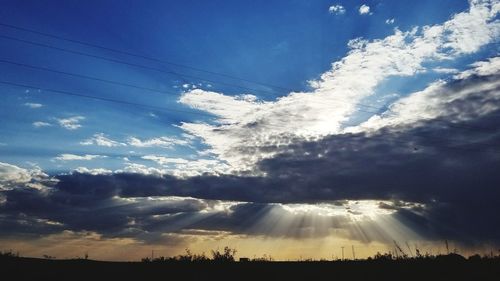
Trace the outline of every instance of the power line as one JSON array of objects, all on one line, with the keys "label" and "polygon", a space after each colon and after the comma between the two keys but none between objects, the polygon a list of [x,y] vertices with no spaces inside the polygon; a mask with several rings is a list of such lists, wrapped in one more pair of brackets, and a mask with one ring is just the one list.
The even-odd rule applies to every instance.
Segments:
[{"label": "power line", "polygon": [[[98,77],[64,71],[28,64],[22,63],[17,62],[8,60],[0,59],[0,63],[9,64],[26,68],[28,68],[59,74],[61,74],[78,78],[97,81],[127,87],[139,89],[157,93],[161,94],[165,94],[178,96],[179,93],[161,90],[151,88],[117,81],[100,78]],[[358,111],[368,113],[377,114],[379,111],[373,111],[358,109]]]},{"label": "power line", "polygon": [[204,69],[197,67],[190,66],[152,57],[117,49],[104,46],[79,40],[69,38],[53,34],[51,34],[28,28],[0,22],[0,26],[8,27],[9,28],[19,30],[36,34],[69,42],[76,43],[82,45],[109,51],[121,54],[144,59],[152,61],[184,68],[206,73],[225,77],[246,82],[252,83],[258,85],[280,89],[288,91],[293,91],[293,90],[282,86],[272,85],[272,84],[260,82],[227,74]]},{"label": "power line", "polygon": [[[97,81],[121,86],[134,88],[144,90],[161,94],[173,95],[177,96],[180,94],[173,92],[155,89],[137,85],[116,81],[105,79],[102,78],[64,71],[57,70],[49,68],[32,65],[8,60],[0,59],[0,63],[9,64],[18,66],[28,68],[64,75],[85,79]],[[480,127],[476,126],[470,126],[460,125],[449,123],[442,121],[436,120],[434,121],[446,123],[447,126],[452,127],[468,129],[474,129],[489,130],[489,128]],[[364,110],[358,108],[357,110],[361,112],[375,114],[380,113],[377,111]],[[358,105],[356,102],[354,105]]]},{"label": "power line", "polygon": [[[253,83],[259,85],[285,90],[291,92],[295,90],[286,87],[273,85],[271,84],[259,82],[244,78],[233,76],[231,75],[204,69],[197,67],[190,66],[152,57],[104,46],[75,39],[69,38],[32,29],[11,24],[0,22],[0,26],[40,35],[47,37],[74,43],[113,52],[120,54],[144,59],[165,64],[181,67],[197,71],[226,77],[237,80]],[[195,76],[191,76],[173,71],[168,71],[169,74],[173,74],[179,77],[189,77],[201,80],[202,81],[216,83],[224,85],[238,87],[240,88],[257,92],[263,92],[260,90],[254,89],[232,84],[225,84],[221,82],[206,80],[203,78]],[[11,37],[0,35],[0,37],[13,40],[22,40],[22,42],[32,44],[38,44],[35,42],[29,42],[26,40],[18,39]],[[372,108],[379,110],[379,107],[359,103],[354,105]],[[49,45],[41,44],[45,47],[50,48],[57,48]],[[378,111],[374,112],[370,111],[357,110],[369,113],[378,113]],[[95,58],[106,59],[106,58],[98,56],[94,56]],[[157,91],[152,89],[143,88],[144,90]],[[119,62],[113,59],[113,62],[119,63]],[[85,54],[79,52],[80,56]],[[145,67],[138,65],[133,65],[139,67]],[[161,71],[161,70],[154,68],[154,70]],[[342,102],[348,102],[346,99]],[[105,82],[111,83],[108,81],[102,81]],[[121,83],[124,87],[125,84]],[[77,76],[72,74],[70,75]],[[343,101],[338,99],[336,100]]]},{"label": "power line", "polygon": [[[43,71],[48,72],[70,76],[84,79],[97,81],[121,86],[134,88],[162,94],[174,95],[178,96],[178,93],[162,90],[126,83],[119,81],[110,80],[94,76],[92,76],[76,73],[38,66],[30,64],[22,63],[9,60],[1,59],[0,57],[0,63],[9,64],[21,67],[34,69]],[[375,114],[380,113],[377,111],[373,111],[358,109],[358,111]],[[352,105],[356,106],[360,104],[356,103]],[[348,103],[346,100],[342,102]]]},{"label": "power line", "polygon": [[[60,74],[67,75],[80,78],[93,80],[123,86],[146,90],[153,92],[168,94],[173,95],[177,95],[177,93],[163,91],[136,85],[104,79],[97,77],[90,76],[51,69],[48,68],[10,61],[0,59],[0,62],[14,65],[24,67]],[[176,109],[169,109],[162,107],[153,106],[129,102],[119,100],[81,94],[67,91],[63,91],[51,89],[43,89],[46,91],[80,97],[88,98],[110,102],[114,102],[124,104],[150,108],[163,111],[168,110],[170,111],[187,113],[213,117],[214,114],[205,113],[188,111]],[[446,123],[446,126],[467,129],[484,129],[488,130],[488,128],[464,126],[462,126],[438,120],[435,121]],[[21,87],[40,89],[40,87],[36,87],[32,85],[27,85],[4,81],[0,83]],[[377,112],[359,109],[357,110],[359,111],[376,114]]]},{"label": "power line", "polygon": [[[59,90],[48,88],[40,87],[32,85],[0,80],[0,84],[8,85],[22,88],[26,88],[35,89],[51,93],[59,94],[78,97],[104,101],[107,102],[117,103],[131,106],[135,106],[145,108],[157,110],[165,112],[175,112],[186,113],[194,115],[198,115],[210,117],[215,117],[218,115],[214,114],[193,111],[189,111],[164,107],[149,105],[142,104],[115,99],[101,97],[77,93],[70,91]],[[281,126],[275,125],[265,125],[271,127],[281,128]]]},{"label": "power line", "polygon": [[[166,71],[159,68],[146,66],[82,52],[17,38],[1,35],[0,36],[2,38],[61,51],[122,64],[156,71],[176,75],[181,77],[188,77],[204,81],[255,91],[262,92],[262,91],[237,85],[211,80],[196,76],[180,73],[173,71]],[[205,70],[198,68],[187,66],[145,56],[92,44],[77,40],[70,39],[35,31],[12,26],[6,24],[0,23],[0,25],[9,27],[63,40],[119,53],[158,62],[186,68],[211,74],[223,76],[234,79],[286,90],[293,91],[290,89],[257,82],[220,73]],[[72,92],[50,89],[45,89],[28,85],[4,81],[0,81],[3,84],[20,87],[39,89],[50,92],[74,96],[124,104],[128,105],[154,109],[162,111],[188,113],[213,117],[213,114],[206,114],[198,112],[194,112],[147,105],[113,99],[80,94]],[[169,92],[122,82],[109,80],[97,77],[57,70],[10,61],[4,60],[0,60],[0,62],[45,71],[102,82],[154,92],[177,95],[177,93]],[[474,127],[459,126],[454,124],[446,123],[448,127],[453,127],[475,129]],[[361,104],[355,104],[361,106],[379,109],[378,107]],[[462,147],[458,147],[440,146],[455,149],[469,149]],[[396,142],[400,142],[409,145],[403,140],[395,139]],[[369,113],[379,113],[377,112],[360,110]],[[464,145],[470,145],[475,143],[469,143]],[[426,137],[428,140],[433,138]]]},{"label": "power line", "polygon": [[[194,115],[198,115],[210,117],[215,117],[216,114],[205,113],[201,112],[189,111],[164,107],[149,105],[142,104],[120,100],[102,97],[83,94],[77,93],[70,91],[52,89],[50,88],[40,87],[33,85],[0,80],[0,84],[8,85],[22,88],[26,88],[35,89],[47,92],[77,97],[86,98],[108,102],[117,103],[131,106],[135,106],[144,108],[153,109],[165,112],[175,112],[186,113]],[[282,127],[275,125],[265,125],[271,127]]]},{"label": "power line", "polygon": [[[86,53],[84,52],[76,51],[45,44],[31,41],[8,36],[0,35],[0,38],[2,38],[25,43],[48,48],[54,49],[60,51],[66,52],[89,57],[121,64],[152,70],[164,73],[187,77],[192,77],[199,80],[204,81],[215,83],[224,84],[222,83],[216,82],[195,76],[186,75],[172,71],[166,71],[162,69],[142,65],[109,58]],[[363,107],[372,108],[378,111],[363,110],[358,108],[357,110],[363,112],[377,114],[379,113],[380,107],[359,103],[355,103],[354,105]],[[350,104],[352,103],[346,100],[335,98],[328,97],[329,99]],[[242,88],[249,90],[257,91],[259,90],[252,89],[237,85],[224,83],[227,85]],[[453,127],[463,128],[465,126],[461,126],[447,123],[448,126]],[[487,128],[475,127],[469,127],[470,129],[474,129],[487,130]],[[77,76],[81,76],[82,79],[84,75],[74,74],[70,75]],[[100,80],[104,82],[105,78]],[[99,77],[94,80],[100,79]],[[122,83],[123,86],[126,83]],[[109,83],[111,81],[106,81]],[[112,83],[119,84],[114,82]],[[69,75],[71,74],[65,73]],[[94,79],[95,77],[91,78]]]},{"label": "power line", "polygon": [[64,71],[28,64],[22,63],[1,59],[0,58],[0,63],[15,65],[21,67],[34,69],[52,73],[61,74],[74,77],[91,80],[122,86],[144,90],[152,92],[166,94],[179,96],[179,93],[161,90],[142,86],[138,85],[131,84],[118,81],[110,80],[92,76]]},{"label": "power line", "polygon": [[[264,91],[256,89],[246,87],[239,85],[206,79],[202,77],[186,74],[180,73],[173,71],[168,71],[160,68],[148,66],[143,65],[110,58],[102,56],[91,54],[84,52],[68,49],[46,44],[18,38],[4,35],[0,35],[0,38],[2,38],[27,44],[56,50],[64,52],[92,58],[111,62],[155,71],[162,73],[184,77],[196,79],[205,82],[224,85],[244,89],[255,93],[259,93],[274,94],[273,92]],[[379,110],[379,107],[360,103],[355,104],[358,106]],[[351,101],[339,98],[329,97],[329,99],[345,103],[351,104]]]},{"label": "power line", "polygon": [[[145,90],[161,94],[176,95],[176,96],[179,94],[174,92],[162,91],[155,89],[145,87],[132,84],[125,83],[118,81],[109,80],[97,77],[57,70],[52,69],[38,66],[21,63],[0,59],[0,63],[10,64],[22,67],[40,70],[53,73],[66,75],[74,77],[102,82],[121,86],[128,87]],[[361,109],[357,109],[363,112],[376,114],[378,112],[372,111],[366,111]],[[103,98],[93,96],[90,98],[97,99],[101,99],[102,101]],[[214,116],[209,114],[199,114],[207,116]],[[123,103],[118,100],[113,100],[114,102],[118,102]],[[190,112],[191,114],[195,114],[197,112]],[[89,97],[91,96],[84,95],[83,97]],[[108,101],[112,101],[108,99],[104,99],[104,100]],[[39,87],[31,86],[33,88],[37,88]],[[76,93],[71,95],[76,96]],[[82,97],[79,93],[78,96]],[[50,91],[55,91],[54,89]],[[126,104],[131,104],[130,102]]]},{"label": "power line", "polygon": [[[4,38],[29,44],[50,48],[57,50],[95,58],[109,61],[117,63],[139,67],[181,76],[184,75],[179,73],[170,71],[166,71],[156,68],[127,62],[94,55],[78,51],[70,50],[54,46],[8,36],[0,35],[0,38]],[[137,88],[154,92],[159,92],[173,94],[172,92],[160,91],[150,88],[117,81],[113,81],[96,77],[89,76],[81,74],[77,74],[64,71],[55,70],[42,67],[36,66],[15,62],[3,60],[2,62],[25,67],[67,75],[87,79],[108,83],[129,87]],[[353,105],[376,108],[378,110],[381,108],[377,107],[358,103]],[[380,111],[373,111],[363,110],[358,108],[357,110],[363,112],[376,114]],[[453,127],[466,128],[466,127],[447,123],[448,126]],[[473,129],[486,129],[488,128],[474,127],[467,127]],[[340,101],[348,103],[348,101],[342,100],[338,100]],[[202,115],[213,116],[211,115],[198,113]],[[118,102],[123,103],[123,101],[115,100]],[[203,80],[207,82],[211,80]],[[91,98],[97,98],[96,96]],[[141,106],[145,105],[138,105]]]},{"label": "power line", "polygon": [[[195,112],[177,109],[142,104],[120,100],[88,95],[73,92],[40,87],[34,86],[35,85],[24,84],[6,81],[0,81],[0,84],[8,85],[13,86],[24,88],[28,88],[41,90],[58,94],[87,98],[97,100],[122,104],[131,106],[135,106],[144,108],[153,109],[165,112],[178,112],[196,115],[208,116],[209,117],[214,117],[214,115],[212,114],[200,112]],[[395,142],[401,143],[405,145],[411,145],[407,141],[394,137],[390,138]],[[455,147],[445,146],[440,146],[442,147],[454,149],[472,150],[468,148],[453,146]],[[434,138],[426,137],[424,138],[433,140],[446,141],[449,139],[440,138],[432,137]],[[431,147],[440,147],[428,142],[427,144],[417,144],[422,146]],[[475,143],[468,143],[466,144],[460,144],[463,145],[472,145]],[[272,125],[269,127],[280,127]],[[418,150],[420,148],[416,147],[414,149]],[[388,137],[381,137],[384,138]]]},{"label": "power line", "polygon": [[[2,59],[0,57],[0,63],[9,64],[21,67],[34,69],[43,71],[48,72],[70,76],[84,79],[97,81],[116,85],[133,88],[139,89],[162,94],[165,94],[178,96],[179,93],[162,90],[156,89],[151,88],[133,84],[126,83],[119,81],[110,80],[94,76],[90,76],[82,74],[64,71],[39,66]],[[360,109],[357,110],[366,113],[378,114],[378,111],[371,111]],[[355,103],[354,106],[359,105]]]},{"label": "power line", "polygon": [[189,111],[169,108],[142,104],[130,102],[114,99],[101,97],[82,94],[69,91],[59,90],[47,88],[39,87],[27,84],[24,84],[7,81],[1,81],[0,79],[0,84],[8,85],[17,87],[35,89],[58,94],[73,96],[98,100],[109,102],[118,103],[128,105],[158,110],[168,112],[178,112],[192,114],[197,115],[201,115],[211,117],[215,115],[206,113]]},{"label": "power line", "polygon": [[200,81],[234,87],[250,91],[271,94],[275,94],[272,92],[259,90],[242,86],[240,85],[213,80],[193,75],[176,72],[155,67],[148,66],[140,64],[128,62],[122,60],[114,59],[106,57],[69,49],[47,44],[37,42],[4,35],[0,35],[0,38],[6,39],[23,43],[55,50],[73,54],[111,62],[130,66],[145,69],[151,70],[166,74],[180,76],[187,78],[195,79]]}]

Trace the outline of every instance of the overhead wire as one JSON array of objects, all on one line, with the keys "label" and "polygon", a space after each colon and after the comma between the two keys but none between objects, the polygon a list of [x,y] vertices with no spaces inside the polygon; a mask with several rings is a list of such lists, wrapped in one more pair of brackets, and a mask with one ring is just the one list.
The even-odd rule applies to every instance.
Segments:
[{"label": "overhead wire", "polygon": [[[75,50],[73,50],[43,43],[33,41],[14,37],[5,35],[0,35],[0,38],[19,42],[36,46],[53,49],[59,51],[92,58],[111,62],[125,65],[145,69],[152,70],[157,72],[171,75],[175,75],[176,77],[191,78],[201,81],[216,84],[239,88],[247,90],[257,94],[262,93],[266,95],[270,94],[274,95],[277,93],[262,90],[245,87],[240,85],[207,79],[199,76],[195,76],[191,75],[163,69],[125,61],[92,54]],[[380,108],[376,106],[361,103],[357,103],[357,106],[363,107],[370,108],[377,110]],[[329,97],[330,99],[346,103],[351,103],[351,101],[344,99],[332,97]],[[289,94],[287,93],[281,93],[284,94]]]},{"label": "overhead wire", "polygon": [[[99,97],[71,92],[46,88],[36,87],[32,85],[26,84],[17,83],[5,81],[0,80],[0,84],[8,85],[17,87],[26,88],[37,89],[41,90],[45,92],[49,92],[66,95],[88,98],[92,99],[118,103],[132,106],[136,106],[150,109],[154,109],[162,111],[173,112],[179,112],[212,116],[212,115],[200,113],[181,110],[171,109],[167,109],[163,107],[154,106],[130,102],[113,99]],[[391,137],[391,140],[408,145],[410,145],[408,141],[401,140],[395,137]],[[433,137],[433,138],[426,137],[427,139],[431,139],[443,141],[447,141],[447,139]],[[440,146],[442,147],[456,149],[468,149],[462,147]],[[460,144],[463,145],[470,145],[475,143]],[[430,146],[425,144],[424,144],[424,146]],[[422,145],[421,143],[417,145]]]},{"label": "overhead wire", "polygon": [[232,75],[205,69],[199,67],[195,67],[183,64],[173,62],[163,59],[154,58],[154,57],[113,48],[70,38],[65,37],[36,30],[30,28],[22,27],[16,25],[0,22],[0,26],[7,27],[13,29],[31,33],[69,42],[75,43],[86,46],[96,48],[121,54],[134,57],[145,59],[147,60],[189,69],[196,71],[220,76],[251,83],[258,85],[274,88],[276,88],[288,91],[294,91],[289,88],[284,87],[256,81],[245,78],[239,77]]},{"label": "overhead wire", "polygon": [[[127,87],[144,90],[160,94],[164,94],[177,96],[180,94],[175,92],[156,89],[151,88],[119,81],[110,80],[94,76],[85,75],[66,71],[57,70],[49,68],[39,66],[2,59],[0,57],[0,63],[9,64],[26,68],[28,68],[59,74],[90,80],[122,86]],[[480,127],[474,126],[467,126],[447,123],[448,126],[461,128],[476,129],[488,130],[489,128]],[[375,114],[379,114],[381,111],[373,111],[357,108],[357,111],[366,113]],[[357,106],[359,103],[355,103],[352,105]],[[310,100],[307,102],[311,102]]]},{"label": "overhead wire", "polygon": [[[94,58],[127,65],[149,69],[171,74],[181,77],[189,77],[205,81],[222,84],[222,83],[205,79],[200,77],[187,75],[173,71],[166,71],[161,69],[109,58],[78,51],[68,49],[46,44],[4,35],[0,35],[0,38],[8,39],[34,45]],[[45,88],[45,89],[31,85],[6,81],[0,81],[0,83],[8,85],[28,88],[39,89],[50,92],[100,100],[108,102],[113,102],[130,105],[171,112],[181,112],[191,114],[195,114],[214,117],[213,114],[174,109],[130,102],[102,97],[86,95],[72,92]],[[97,77],[63,71],[42,67],[16,62],[4,60],[0,60],[0,62],[45,71],[98,81],[112,84],[160,93],[177,94],[173,92],[162,91],[155,89],[127,83],[105,79]],[[59,36],[18,27],[11,25],[0,23],[0,25],[9,27],[67,41],[124,54],[131,56],[139,57],[150,60],[170,64],[175,64],[170,62],[111,48],[106,47],[77,40],[65,38]],[[379,107],[359,103],[355,105],[380,109]],[[238,85],[225,83],[225,85],[235,86],[251,90],[256,90]],[[358,108],[358,111],[370,113],[379,113],[379,111],[367,111]],[[209,73],[209,71],[192,67],[193,70],[197,70]],[[213,72],[213,74],[224,75],[224,74]],[[447,125],[452,127],[455,125],[447,123]],[[236,77],[232,77],[236,79],[243,80]],[[179,64],[178,66],[184,66]]]},{"label": "overhead wire", "polygon": [[129,62],[122,60],[110,58],[104,56],[96,55],[85,52],[59,47],[52,45],[33,41],[14,37],[5,35],[0,35],[0,38],[32,45],[51,49],[59,51],[73,54],[92,58],[111,62],[144,69],[155,71],[161,73],[189,78],[205,82],[227,86],[232,87],[243,89],[249,91],[271,94],[276,94],[272,92],[249,88],[244,86],[239,85],[225,82],[208,79],[202,77],[189,74],[181,73],[156,67],[148,66],[141,64]]},{"label": "overhead wire", "polygon": [[[174,75],[178,77],[191,77],[202,81],[228,85],[229,86],[237,86],[237,87],[255,91],[262,92],[258,90],[245,87],[239,85],[231,84],[209,80],[196,76],[187,75],[173,71],[166,71],[162,69],[124,61],[109,58],[78,51],[62,48],[55,46],[23,39],[12,37],[10,36],[0,35],[0,38],[2,38],[16,41],[34,45],[53,49],[61,51],[94,58],[122,64],[136,67],[143,68]],[[357,103],[353,105],[362,107],[371,108],[375,109],[376,111],[363,110],[358,108],[358,111],[377,114],[380,113],[380,107],[361,103]],[[344,99],[328,97],[330,99],[341,102],[352,104],[352,102]],[[473,129],[486,129],[480,127],[470,128]],[[93,46],[98,46],[100,45],[90,44]],[[121,51],[119,50],[112,49],[116,51]],[[108,47],[101,47],[105,49]]]}]

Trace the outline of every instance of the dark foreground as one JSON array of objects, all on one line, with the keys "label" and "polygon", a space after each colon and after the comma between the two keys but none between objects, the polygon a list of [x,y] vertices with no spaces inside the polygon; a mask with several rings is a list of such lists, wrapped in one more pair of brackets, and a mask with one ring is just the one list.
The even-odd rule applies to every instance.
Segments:
[{"label": "dark foreground", "polygon": [[52,260],[28,258],[10,258],[0,260],[0,271],[3,276],[2,280],[88,280],[257,280],[405,280],[500,280],[500,260],[496,259],[486,260],[409,260],[373,261],[295,262],[167,262],[162,263],[124,262],[107,262],[87,260]]}]

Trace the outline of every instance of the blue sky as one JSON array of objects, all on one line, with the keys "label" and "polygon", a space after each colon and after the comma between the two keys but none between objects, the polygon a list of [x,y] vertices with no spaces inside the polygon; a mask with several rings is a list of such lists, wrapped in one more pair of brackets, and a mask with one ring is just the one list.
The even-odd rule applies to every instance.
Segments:
[{"label": "blue sky", "polygon": [[[445,238],[472,252],[499,246],[500,227],[490,223],[498,211],[500,153],[498,126],[500,109],[500,4],[498,0],[386,1],[296,1],[1,1],[0,18],[0,206],[0,248],[19,248],[32,255],[48,254],[70,256],[55,246],[63,239],[74,252],[89,246],[99,259],[137,259],[154,245],[168,254],[178,253],[188,247],[200,252],[234,243],[248,256],[270,253],[282,259],[310,256],[316,258],[331,257],[330,248],[358,244],[361,257],[393,248],[393,241],[410,241],[435,250]],[[114,250],[117,245],[128,245],[132,254],[124,257]]]},{"label": "blue sky", "polygon": [[[352,1],[342,2],[320,1],[186,1],[178,2],[150,1],[140,4],[134,1],[69,1],[65,2],[3,1],[1,14],[5,23],[169,61],[298,91],[309,89],[307,81],[317,78],[330,68],[331,63],[346,56],[348,40],[360,37],[370,40],[387,37],[397,27],[404,31],[416,26],[440,23],[467,7],[467,1],[419,1],[410,4],[399,1]],[[117,104],[2,85],[3,96],[1,129],[4,133],[0,136],[2,158],[10,163],[26,167],[28,161],[34,163],[49,171],[57,171],[74,168],[83,163],[59,163],[50,160],[62,153],[83,154],[106,154],[110,157],[97,161],[84,161],[84,166],[116,169],[124,165],[119,157],[156,153],[185,158],[198,157],[191,147],[176,147],[172,149],[108,148],[78,145],[81,141],[97,133],[103,133],[110,138],[121,140],[134,136],[146,139],[164,136],[179,137],[183,131],[173,126],[183,121],[210,120],[209,116],[189,113],[194,111],[176,102],[186,83],[232,95],[251,93],[263,100],[274,100],[278,97],[287,95],[289,91],[222,77],[175,66],[159,64],[13,29],[3,26],[1,34],[150,66],[252,89],[245,89],[109,62],[4,39],[2,45],[2,59],[64,71],[119,81],[169,92],[162,94],[87,80],[1,63],[2,79],[46,88],[69,91],[129,101],[135,103],[165,107],[164,111]],[[408,79],[396,80],[380,87],[395,92],[410,93],[437,77],[432,73],[407,84]],[[58,126],[56,119],[83,116],[81,127],[75,130],[67,130]],[[327,8],[334,5],[344,5],[346,13],[341,15],[331,14]],[[370,14],[360,16],[359,7],[364,4],[370,5]],[[35,129],[32,122],[45,122],[54,125]],[[38,103],[44,106],[34,110],[24,103]],[[167,112],[173,108],[188,112]],[[394,19],[394,23],[386,24],[387,19]],[[194,150],[201,144],[194,142]],[[450,67],[458,66],[451,62]]]}]

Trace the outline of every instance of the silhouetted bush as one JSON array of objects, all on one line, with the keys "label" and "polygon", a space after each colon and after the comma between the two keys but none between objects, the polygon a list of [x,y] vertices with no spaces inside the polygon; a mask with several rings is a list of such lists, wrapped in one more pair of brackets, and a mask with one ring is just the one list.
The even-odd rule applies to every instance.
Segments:
[{"label": "silhouetted bush", "polygon": [[18,258],[19,256],[19,252],[15,253],[11,250],[7,250],[9,251],[0,251],[0,258]]},{"label": "silhouetted bush", "polygon": [[[383,253],[378,252],[373,256],[364,259],[364,261],[386,262],[426,260],[430,261],[432,260],[446,262],[461,262],[469,260],[471,261],[492,260],[500,260],[500,255],[495,256],[492,254],[482,256],[478,254],[472,255],[467,259],[461,255],[454,252],[444,255],[433,255],[427,252],[421,255],[420,251],[416,251],[412,257],[402,253],[396,256],[393,252]],[[194,254],[187,248],[185,254],[181,254],[173,257],[163,257],[163,256],[152,259],[148,257],[141,259],[142,262],[222,262],[235,262],[235,255],[237,250],[226,246],[221,250],[211,250],[211,258],[207,257],[204,253],[200,254]],[[273,262],[274,260],[272,256],[264,254],[262,257],[255,257],[252,259],[242,257],[240,261],[247,262]],[[301,257],[297,262],[327,262],[332,260],[321,259],[317,260],[310,258],[304,259]],[[11,252],[5,252],[5,255],[10,256],[16,256]],[[357,259],[357,261],[363,261],[363,259]]]},{"label": "silhouetted bush", "polygon": [[373,260],[382,261],[393,260],[394,258],[394,256],[390,253],[385,253],[383,254],[379,252],[378,252],[373,256]]},{"label": "silhouetted bush", "polygon": [[141,262],[203,262],[210,261],[210,260],[204,253],[200,254],[192,254],[192,253],[189,249],[185,249],[186,253],[171,257],[164,257],[162,256],[152,259],[148,257],[144,258],[141,259]]},{"label": "silhouetted bush", "polygon": [[480,260],[482,259],[480,255],[479,254],[475,254],[470,256],[469,255],[468,260],[475,261]]},{"label": "silhouetted bush", "polygon": [[262,257],[254,258],[250,261],[257,262],[270,262],[274,261],[274,260],[271,255],[266,255],[265,253]]},{"label": "silhouetted bush", "polygon": [[225,248],[224,246],[223,252],[221,252],[218,250],[212,250],[212,259],[213,261],[222,262],[233,262],[235,261],[234,256],[236,253],[237,252],[236,249],[232,249],[226,246]]}]

